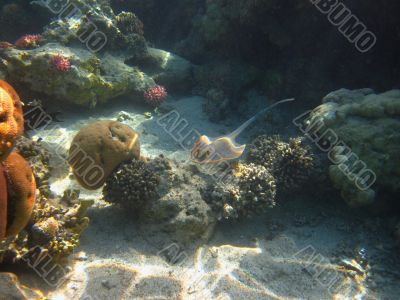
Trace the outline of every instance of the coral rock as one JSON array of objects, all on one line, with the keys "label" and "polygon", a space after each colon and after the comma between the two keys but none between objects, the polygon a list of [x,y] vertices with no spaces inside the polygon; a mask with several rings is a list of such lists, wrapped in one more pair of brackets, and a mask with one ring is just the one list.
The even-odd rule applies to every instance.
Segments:
[{"label": "coral rock", "polygon": [[81,129],[73,140],[70,148],[68,160],[79,183],[84,187],[88,189],[96,189],[101,187],[116,167],[123,162],[131,160],[140,157],[140,149],[139,134],[128,126],[116,121],[105,120],[95,122]]},{"label": "coral rock", "polygon": [[3,163],[4,170],[7,179],[8,195],[8,216],[9,218],[7,226],[6,236],[10,236],[18,234],[27,224],[30,219],[35,202],[36,190],[36,185],[35,178],[27,161],[17,153],[13,152],[8,157]]},{"label": "coral rock", "polygon": [[22,135],[24,127],[24,121],[21,101],[17,93],[7,82],[0,80],[0,161],[4,160],[11,151],[17,138]]}]

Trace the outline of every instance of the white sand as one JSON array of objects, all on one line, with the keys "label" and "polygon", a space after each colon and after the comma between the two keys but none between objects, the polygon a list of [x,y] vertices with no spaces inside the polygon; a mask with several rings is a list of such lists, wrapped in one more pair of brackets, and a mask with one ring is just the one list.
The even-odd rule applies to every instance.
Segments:
[{"label": "white sand", "polygon": [[[263,216],[239,223],[223,223],[218,226],[214,235],[205,245],[194,245],[190,248],[182,249],[177,245],[165,240],[155,241],[154,237],[147,236],[146,230],[116,208],[102,206],[100,192],[82,191],[84,197],[97,199],[97,206],[90,210],[91,224],[82,237],[80,246],[77,250],[73,269],[64,285],[50,295],[50,299],[218,299],[381,299],[394,299],[400,294],[399,287],[393,278],[377,271],[366,278],[348,268],[340,268],[338,258],[354,258],[352,249],[362,246],[374,257],[374,265],[386,268],[385,262],[393,255],[390,240],[375,223],[363,219],[345,207],[340,198],[336,204],[318,199],[289,199]],[[148,120],[143,116],[145,110],[133,105],[122,105],[118,110],[109,108],[91,115],[65,113],[65,122],[59,124],[60,128],[50,134],[48,129],[41,129],[34,135],[51,144],[61,133],[66,137],[62,144],[66,150],[78,129],[90,122],[100,119],[115,119],[122,109],[133,118],[124,122],[140,132],[143,154],[154,156],[160,154],[179,160],[188,160],[188,152],[172,139],[154,119]],[[210,123],[201,111],[201,98],[194,97],[171,101],[170,105],[197,130],[211,136],[218,136],[230,130],[222,126]],[[60,193],[68,187],[79,187],[64,173],[63,178],[56,178],[52,184],[52,191]],[[176,251],[175,256],[180,255],[178,264],[171,264],[166,261],[163,248],[170,245],[169,251]],[[315,261],[311,262],[311,257],[300,251],[308,247],[314,251]],[[340,284],[341,288],[329,285],[330,281]],[[374,289],[366,289],[367,283]],[[372,226],[375,231],[367,229]]]}]

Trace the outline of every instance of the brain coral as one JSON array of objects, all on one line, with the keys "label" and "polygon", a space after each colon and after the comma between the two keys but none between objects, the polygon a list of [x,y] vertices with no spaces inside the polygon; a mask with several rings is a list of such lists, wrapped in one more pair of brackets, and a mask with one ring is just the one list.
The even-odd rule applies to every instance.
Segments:
[{"label": "brain coral", "polygon": [[93,190],[101,187],[116,167],[123,162],[131,160],[140,157],[140,149],[139,134],[128,126],[116,121],[107,120],[103,120],[92,123],[81,129],[73,140],[69,152],[69,162],[78,181],[83,187]]},{"label": "brain coral", "polygon": [[[0,179],[0,187],[2,187],[1,191],[3,191],[2,196],[0,194],[0,200],[4,202],[4,191],[7,191],[8,200],[6,205],[2,204],[0,206],[1,207],[0,214],[4,214],[4,208],[6,208],[8,219],[6,220],[7,226],[5,236],[10,236],[18,234],[27,224],[30,219],[35,201],[36,191],[36,184],[34,176],[28,162],[23,157],[13,151],[2,164],[3,179]],[[6,182],[6,188],[3,190],[4,184],[4,178]],[[3,221],[0,226],[4,226]]]},{"label": "brain coral", "polygon": [[16,92],[6,81],[0,80],[0,161],[4,160],[11,151],[17,138],[22,135],[24,126],[22,106],[19,96]]}]

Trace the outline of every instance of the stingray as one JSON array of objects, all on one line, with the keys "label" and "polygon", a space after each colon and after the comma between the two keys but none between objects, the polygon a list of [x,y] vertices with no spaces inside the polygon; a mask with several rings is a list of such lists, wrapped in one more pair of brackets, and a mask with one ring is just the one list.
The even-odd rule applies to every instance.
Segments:
[{"label": "stingray", "polygon": [[210,138],[203,134],[195,143],[191,152],[191,158],[194,162],[203,164],[210,163],[218,163],[224,161],[228,161],[237,159],[241,157],[247,145],[240,145],[235,142],[235,140],[239,134],[243,131],[252,123],[262,115],[269,110],[280,104],[287,102],[294,101],[294,98],[289,98],[277,102],[265,108],[244,123],[231,133],[229,135],[215,138]]}]

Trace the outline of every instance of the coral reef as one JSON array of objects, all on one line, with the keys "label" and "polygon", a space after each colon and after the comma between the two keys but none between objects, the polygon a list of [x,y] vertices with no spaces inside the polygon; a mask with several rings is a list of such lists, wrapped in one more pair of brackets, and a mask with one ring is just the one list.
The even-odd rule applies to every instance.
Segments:
[{"label": "coral reef", "polygon": [[376,94],[370,89],[351,90],[341,89],[327,95],[323,100],[323,104],[314,109],[306,121],[304,127],[309,133],[324,142],[331,162],[330,171],[330,177],[335,187],[341,191],[342,196],[350,206],[359,206],[371,204],[377,199],[376,194],[398,193],[400,189],[399,179],[400,173],[400,163],[398,153],[400,141],[400,123],[398,119],[400,112],[400,90],[393,90],[380,94]]},{"label": "coral reef", "polygon": [[164,102],[168,95],[166,90],[165,87],[159,85],[155,85],[155,86],[148,88],[144,95],[145,101],[149,104],[155,107],[159,106],[160,105]]},{"label": "coral reef", "polygon": [[131,12],[126,12],[124,11],[122,12],[116,16],[116,21],[117,27],[121,30],[124,35],[132,33],[138,34],[142,36],[144,35],[144,25],[142,21],[133,13]]},{"label": "coral reef", "polygon": [[265,211],[266,209],[271,208],[275,205],[276,185],[275,179],[268,169],[261,165],[251,164],[240,164],[231,180],[226,183],[211,184],[207,188],[203,190],[203,196],[206,201],[211,207],[216,214],[218,219],[224,218],[228,219],[247,218]]},{"label": "coral reef", "polygon": [[133,213],[140,224],[146,231],[148,238],[160,235],[167,235],[167,238],[186,245],[201,241],[210,235],[216,220],[211,210],[202,197],[200,191],[200,187],[205,187],[208,180],[196,173],[186,165],[180,165],[176,162],[161,156],[147,161],[135,160],[123,164],[110,175],[103,189],[103,193],[105,200],[118,204],[125,209],[130,217]]},{"label": "coral reef", "polygon": [[125,161],[140,157],[140,147],[139,134],[128,126],[116,121],[104,120],[102,121],[97,121],[82,128],[74,138],[71,144],[68,161],[72,168],[75,176],[79,183],[84,187],[88,189],[96,189],[101,187],[115,168],[120,164]]},{"label": "coral reef", "polygon": [[21,37],[15,42],[15,46],[20,49],[24,49],[35,48],[39,47],[40,44],[43,40],[44,39],[42,35],[36,34],[28,34],[30,35],[25,35]]},{"label": "coral reef", "polygon": [[37,187],[43,195],[49,195],[50,189],[48,179],[49,181],[51,171],[50,162],[51,155],[50,151],[45,148],[40,141],[34,141],[22,136],[17,142],[14,150],[18,153],[28,161],[32,169],[35,176]]},{"label": "coral reef", "polygon": [[[93,53],[85,49],[67,48],[60,45],[50,43],[39,48],[28,50],[9,49],[1,55],[6,64],[1,64],[0,69],[5,73],[8,80],[20,86],[24,91],[28,90],[31,95],[37,95],[39,99],[56,99],[60,102],[73,103],[79,105],[92,107],[99,103],[105,102],[112,98],[130,93],[137,96],[142,95],[147,88],[154,85],[154,81],[135,67],[130,67],[118,58],[108,54],[99,58]],[[51,61],[56,55],[61,55],[72,64],[68,72],[61,72],[52,65]]]},{"label": "coral reef", "polygon": [[18,95],[16,92],[9,84],[2,80],[0,80],[0,161],[6,158],[11,151],[18,137],[22,135],[24,128],[24,121],[22,108],[22,104]]},{"label": "coral reef", "polygon": [[133,159],[132,161],[123,163],[109,176],[104,186],[103,191],[104,198],[109,202],[118,204],[125,208],[129,209],[130,211],[135,212],[147,203],[145,202],[155,200],[158,196],[157,188],[160,179],[156,172],[153,171],[151,165],[141,160]]},{"label": "coral reef", "polygon": [[249,162],[261,165],[271,172],[276,180],[278,189],[288,191],[302,187],[304,184],[308,184],[312,176],[315,176],[318,171],[319,164],[318,159],[313,153],[310,147],[306,145],[303,138],[290,138],[288,142],[283,141],[279,136],[268,137],[266,136],[259,136],[250,144],[246,160]]},{"label": "coral reef", "polygon": [[94,0],[89,2],[81,0],[72,0],[67,4],[77,8],[69,18],[58,18],[52,21],[45,29],[43,36],[49,41],[58,42],[69,47],[75,43],[84,43],[96,52],[107,51],[124,51],[127,59],[139,59],[146,55],[147,51],[147,46],[141,30],[140,20],[128,13],[123,14],[117,17],[109,6],[108,1]]},{"label": "coral reef", "polygon": [[[1,164],[0,170],[1,172],[0,176],[4,177],[1,181],[2,195],[0,198],[1,201],[7,201],[7,204],[2,204],[1,216],[4,218],[1,225],[3,233],[4,235],[4,222],[6,225],[6,230],[5,235],[0,236],[0,241],[7,237],[17,235],[27,224],[30,219],[35,201],[36,195],[36,184],[34,176],[30,167],[26,160],[13,151]],[[8,210],[5,213],[4,209]]]},{"label": "coral reef", "polygon": [[[79,237],[89,224],[89,220],[86,216],[87,210],[93,203],[93,201],[81,201],[72,207],[63,207],[57,198],[48,198],[41,194],[39,194],[34,207],[31,219],[26,227],[14,239],[7,239],[0,244],[0,263],[20,263],[25,264],[27,261],[27,257],[47,254],[50,256],[49,267],[58,264],[66,265],[68,257],[79,244]],[[39,249],[40,253],[36,253]]]}]

